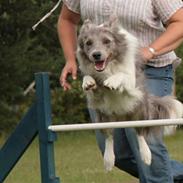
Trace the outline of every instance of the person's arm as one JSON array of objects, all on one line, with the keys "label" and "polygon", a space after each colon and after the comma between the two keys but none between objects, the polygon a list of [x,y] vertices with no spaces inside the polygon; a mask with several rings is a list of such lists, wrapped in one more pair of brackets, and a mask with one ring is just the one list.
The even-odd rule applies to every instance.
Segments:
[{"label": "person's arm", "polygon": [[169,20],[168,19],[166,31],[152,43],[148,46],[155,50],[155,52],[154,54],[150,51],[148,47],[142,48],[142,54],[145,60],[149,60],[156,56],[164,54],[171,51],[175,49],[182,43],[183,37],[183,8],[182,8],[177,11],[177,12],[173,14]]},{"label": "person's arm", "polygon": [[76,50],[77,42],[77,26],[80,20],[80,15],[69,10],[66,5],[63,4],[60,16],[59,17],[57,26],[59,39],[63,49],[64,54],[66,61],[66,63],[62,71],[60,78],[60,82],[65,91],[71,88],[71,85],[68,83],[67,78],[69,74],[71,74],[73,79],[76,79],[77,77],[77,67],[75,54]]}]

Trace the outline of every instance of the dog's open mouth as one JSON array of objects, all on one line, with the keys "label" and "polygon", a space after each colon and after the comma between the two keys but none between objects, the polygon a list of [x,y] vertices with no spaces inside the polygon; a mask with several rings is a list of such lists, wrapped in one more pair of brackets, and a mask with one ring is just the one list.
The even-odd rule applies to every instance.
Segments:
[{"label": "dog's open mouth", "polygon": [[104,60],[95,61],[95,67],[96,71],[100,72],[104,70],[106,67],[108,63],[109,59],[110,59],[112,54],[111,54]]},{"label": "dog's open mouth", "polygon": [[104,70],[107,64],[107,58],[106,60],[102,60],[98,61],[95,62],[95,67],[96,71],[99,71],[100,72]]}]

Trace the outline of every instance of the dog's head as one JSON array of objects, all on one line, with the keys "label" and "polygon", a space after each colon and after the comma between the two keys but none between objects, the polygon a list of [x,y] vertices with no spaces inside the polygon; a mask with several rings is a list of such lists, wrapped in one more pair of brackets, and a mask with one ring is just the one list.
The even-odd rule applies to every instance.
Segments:
[{"label": "dog's head", "polygon": [[127,48],[127,42],[124,34],[120,32],[119,24],[117,19],[109,19],[111,20],[101,25],[96,25],[91,22],[92,21],[86,20],[80,30],[80,33],[78,39],[78,46],[79,54],[86,58],[85,60],[86,60],[93,64],[96,71],[104,71],[108,64],[118,59],[117,57],[118,57],[125,53]]}]

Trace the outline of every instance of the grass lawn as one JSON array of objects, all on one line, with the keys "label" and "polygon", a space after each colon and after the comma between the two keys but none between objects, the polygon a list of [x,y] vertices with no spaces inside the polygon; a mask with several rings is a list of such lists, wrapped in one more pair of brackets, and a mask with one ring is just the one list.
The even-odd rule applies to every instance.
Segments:
[{"label": "grass lawn", "polygon": [[[61,182],[64,183],[136,183],[139,181],[137,179],[131,176],[126,173],[114,168],[111,172],[107,173],[104,170],[102,157],[96,144],[95,137],[94,133],[90,132],[76,132],[70,133],[66,132],[68,133],[63,133],[58,136],[58,140],[55,144],[56,173],[57,176],[61,177]],[[6,180],[5,183],[40,183],[39,156],[37,138],[26,152],[19,162],[15,167]],[[183,161],[183,155],[182,157],[183,147],[183,131],[179,130],[175,135],[166,138],[165,140],[169,150],[171,158]],[[0,138],[0,144],[3,144],[4,138]]]}]

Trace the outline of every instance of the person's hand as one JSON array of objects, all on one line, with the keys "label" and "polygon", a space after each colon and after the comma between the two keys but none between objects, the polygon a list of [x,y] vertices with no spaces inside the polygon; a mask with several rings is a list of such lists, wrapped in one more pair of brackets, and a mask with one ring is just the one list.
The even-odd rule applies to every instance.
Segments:
[{"label": "person's hand", "polygon": [[148,47],[144,47],[142,48],[141,49],[141,54],[144,61],[146,63],[155,56],[150,52]]},{"label": "person's hand", "polygon": [[77,65],[75,61],[71,62],[68,61],[68,63],[67,61],[62,71],[60,78],[60,83],[64,90],[65,91],[71,89],[71,86],[67,80],[69,74],[70,75],[71,75],[73,80],[77,79]]}]

